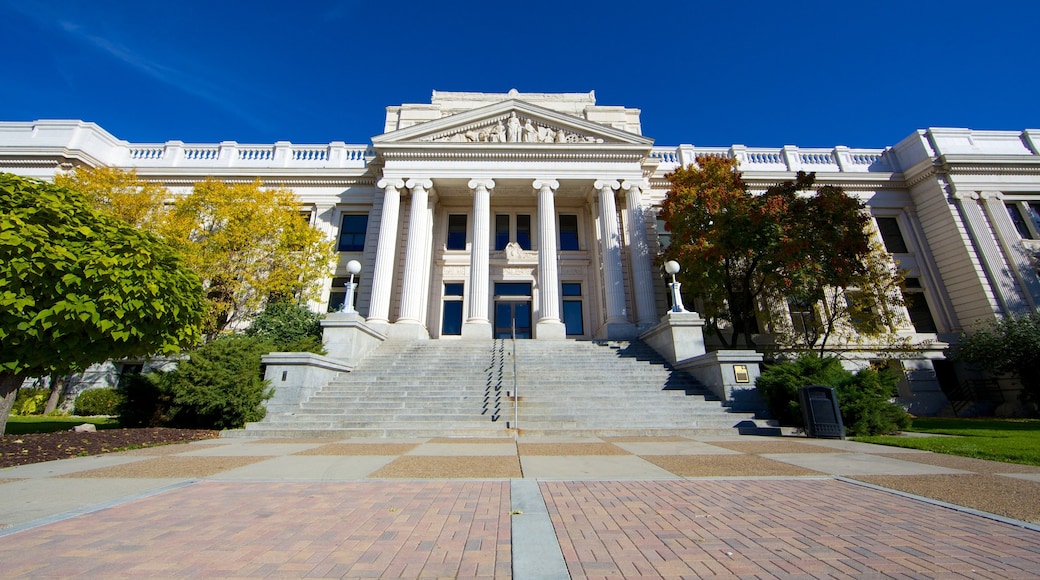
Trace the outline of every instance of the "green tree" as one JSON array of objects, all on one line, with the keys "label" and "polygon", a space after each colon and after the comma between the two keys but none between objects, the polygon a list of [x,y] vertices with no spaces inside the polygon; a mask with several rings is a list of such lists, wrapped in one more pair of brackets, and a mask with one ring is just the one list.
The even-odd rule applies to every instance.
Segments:
[{"label": "green tree", "polygon": [[264,190],[257,181],[249,184],[233,184],[209,180],[197,184],[191,194],[177,200],[161,227],[162,235],[184,253],[189,265],[202,278],[211,316],[206,333],[212,336],[237,322],[249,320],[270,301],[306,300],[316,295],[321,280],[328,275],[334,255],[333,246],[324,234],[301,219],[298,201],[290,191],[281,189]]},{"label": "green tree", "polygon": [[94,363],[113,358],[175,352],[199,340],[203,303],[199,278],[186,267],[177,252],[157,238],[93,208],[85,195],[69,188],[0,173],[0,399],[0,433],[5,426],[18,387],[27,377],[79,371]]},{"label": "green tree", "polygon": [[[796,179],[770,187],[762,194],[753,194],[743,180],[734,159],[704,156],[697,159],[697,166],[682,167],[667,176],[672,186],[662,205],[662,216],[673,235],[662,259],[676,260],[684,266],[680,276],[686,290],[704,300],[703,316],[728,347],[735,347],[742,338],[747,347],[753,347],[759,302],[770,297],[792,297],[814,305],[825,298],[830,287],[848,288],[868,271],[865,262],[870,253],[870,236],[865,227],[869,219],[862,204],[832,185],[814,189],[815,175],[798,172]],[[720,330],[727,324],[732,332],[728,337]]]},{"label": "green tree", "polygon": [[951,353],[954,358],[977,366],[990,373],[997,374],[1011,373],[1019,379],[1023,387],[1021,399],[1035,411],[1040,407],[1040,345],[1040,312],[1033,312],[1027,315],[1007,317],[996,322],[984,325],[969,334],[961,335],[958,346]]},{"label": "green tree", "polygon": [[245,334],[270,341],[280,350],[298,352],[322,352],[322,329],[320,323],[324,315],[314,312],[304,306],[289,302],[269,303],[266,308],[253,319]]}]

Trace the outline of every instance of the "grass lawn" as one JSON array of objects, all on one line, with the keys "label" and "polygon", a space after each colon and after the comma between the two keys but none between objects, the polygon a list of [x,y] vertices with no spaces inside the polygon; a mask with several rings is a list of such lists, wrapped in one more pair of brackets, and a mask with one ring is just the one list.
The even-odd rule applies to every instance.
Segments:
[{"label": "grass lawn", "polygon": [[1040,465],[1040,419],[971,419],[915,418],[909,432],[944,435],[933,437],[881,436],[855,437],[856,441],[924,450],[955,455],[1013,463]]},{"label": "grass lawn", "polygon": [[93,423],[99,430],[119,428],[120,424],[117,418],[101,417],[85,417],[73,416],[67,417],[45,416],[18,416],[10,415],[6,425],[5,435],[16,435],[34,433],[47,433],[59,431],[67,431],[78,425],[86,423]]}]

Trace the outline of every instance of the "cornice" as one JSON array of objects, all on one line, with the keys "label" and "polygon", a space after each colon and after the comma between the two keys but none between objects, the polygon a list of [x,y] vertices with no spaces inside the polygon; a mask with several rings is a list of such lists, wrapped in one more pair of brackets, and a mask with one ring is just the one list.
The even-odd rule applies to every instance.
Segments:
[{"label": "cornice", "polygon": [[491,147],[485,147],[475,150],[466,150],[457,148],[426,148],[438,144],[425,144],[428,146],[420,149],[413,146],[401,149],[391,148],[380,150],[380,156],[387,161],[534,161],[585,161],[614,162],[641,162],[645,155],[645,147],[626,146],[621,150],[616,146],[606,145],[611,149],[604,151],[598,151],[585,147],[571,148],[566,145],[549,146],[560,150],[529,150],[517,148],[511,145],[501,150],[495,150]]},{"label": "cornice", "polygon": [[936,162],[946,172],[950,174],[984,175],[1040,175],[1040,156],[1012,155],[988,155],[984,156],[956,154],[941,155]]}]

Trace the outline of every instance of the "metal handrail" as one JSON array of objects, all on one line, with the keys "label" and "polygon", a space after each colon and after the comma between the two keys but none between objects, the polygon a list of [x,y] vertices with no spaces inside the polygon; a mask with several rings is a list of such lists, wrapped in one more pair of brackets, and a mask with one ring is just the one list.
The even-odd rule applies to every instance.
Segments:
[{"label": "metal handrail", "polygon": [[516,333],[515,324],[515,317],[511,323],[511,335],[513,355],[513,386],[514,418],[513,422],[514,438],[518,438],[519,431],[518,422],[518,408],[519,396],[517,390],[518,386],[517,369]]}]

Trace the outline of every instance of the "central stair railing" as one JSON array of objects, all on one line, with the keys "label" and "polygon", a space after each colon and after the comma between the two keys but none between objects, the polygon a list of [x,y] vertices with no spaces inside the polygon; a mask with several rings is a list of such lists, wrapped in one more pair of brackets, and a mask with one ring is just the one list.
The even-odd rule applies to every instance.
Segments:
[{"label": "central stair railing", "polygon": [[519,396],[517,390],[518,386],[517,365],[516,329],[514,319],[511,326],[511,334],[513,361],[513,388],[512,392],[513,396],[514,416],[513,422],[514,436],[516,439],[519,435],[518,416]]}]

